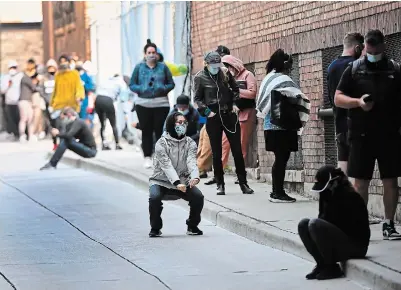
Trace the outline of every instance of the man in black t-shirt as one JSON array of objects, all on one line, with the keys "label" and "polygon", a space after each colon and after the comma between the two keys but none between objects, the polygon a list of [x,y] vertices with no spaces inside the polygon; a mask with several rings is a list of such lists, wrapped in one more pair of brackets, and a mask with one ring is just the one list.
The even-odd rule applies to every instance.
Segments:
[{"label": "man in black t-shirt", "polygon": [[63,110],[60,116],[62,122],[65,126],[65,132],[60,133],[58,129],[54,128],[51,130],[53,136],[61,139],[61,141],[50,161],[44,166],[40,170],[56,169],[58,163],[61,159],[66,150],[68,149],[85,158],[92,158],[96,156],[97,152],[95,140],[93,135],[90,129],[85,121],[81,119],[77,118],[77,113],[71,108],[67,108]]},{"label": "man in black t-shirt", "polygon": [[349,33],[344,37],[343,44],[344,48],[341,56],[333,61],[328,68],[327,75],[327,79],[329,99],[334,111],[336,128],[336,137],[338,153],[338,165],[346,174],[349,154],[349,147],[347,137],[348,126],[347,123],[347,119],[348,109],[338,108],[334,105],[334,98],[335,92],[344,71],[349,64],[360,57],[364,48],[364,37],[359,33]]},{"label": "man in black t-shirt", "polygon": [[393,223],[398,201],[398,189],[397,178],[401,176],[401,137],[400,133],[401,125],[401,80],[399,64],[388,58],[384,53],[385,47],[384,36],[380,30],[371,30],[365,35],[366,56],[352,63],[344,72],[335,94],[335,105],[342,108],[349,109],[348,115],[350,151],[348,166],[348,175],[355,178],[355,188],[363,198],[366,204],[368,203],[368,190],[375,166],[375,161],[377,160],[381,179],[383,183],[384,191],[383,199],[385,211],[385,221],[383,225],[383,239],[400,239],[401,235],[396,230]]}]

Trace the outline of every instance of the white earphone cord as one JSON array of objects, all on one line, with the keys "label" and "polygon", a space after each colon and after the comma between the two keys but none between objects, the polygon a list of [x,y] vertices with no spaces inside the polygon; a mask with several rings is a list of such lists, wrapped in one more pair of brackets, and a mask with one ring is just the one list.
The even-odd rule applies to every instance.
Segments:
[{"label": "white earphone cord", "polygon": [[216,85],[217,87],[217,98],[219,110],[218,114],[219,114],[222,125],[228,132],[232,134],[236,134],[237,125],[239,121],[238,113],[236,113],[237,121],[236,119],[234,131],[232,131],[227,128],[224,123],[220,111],[221,113],[221,108],[219,98],[219,89],[220,91],[218,84],[213,78],[210,74],[210,72],[208,72],[210,77]]}]

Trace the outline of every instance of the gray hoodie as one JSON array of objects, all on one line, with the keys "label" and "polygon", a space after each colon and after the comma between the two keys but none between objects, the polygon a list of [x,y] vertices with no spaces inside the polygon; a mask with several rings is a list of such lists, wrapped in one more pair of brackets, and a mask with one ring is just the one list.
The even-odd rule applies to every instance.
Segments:
[{"label": "gray hoodie", "polygon": [[149,186],[156,184],[167,188],[176,189],[176,185],[174,185],[177,181],[188,186],[191,179],[199,178],[199,171],[197,165],[197,145],[189,136],[179,140],[172,137],[166,132],[157,142],[155,148],[155,153],[153,161],[154,169],[153,173],[149,180]]}]

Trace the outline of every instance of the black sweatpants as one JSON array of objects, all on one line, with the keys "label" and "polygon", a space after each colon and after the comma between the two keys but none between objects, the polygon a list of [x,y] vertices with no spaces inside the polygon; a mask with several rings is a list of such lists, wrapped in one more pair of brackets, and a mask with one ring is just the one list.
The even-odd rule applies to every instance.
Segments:
[{"label": "black sweatpants", "polygon": [[116,118],[114,105],[113,100],[112,98],[105,96],[100,95],[96,97],[95,106],[95,110],[98,115],[100,122],[101,125],[100,134],[103,142],[105,140],[104,137],[105,122],[107,118],[108,119],[112,128],[115,141],[116,144],[119,144],[119,139],[118,132],[116,124]]},{"label": "black sweatpants", "polygon": [[298,233],[306,249],[312,256],[318,265],[323,266],[327,266],[332,265],[338,262],[343,262],[352,258],[365,258],[368,248],[367,246],[361,246],[353,241],[340,229],[334,225],[322,219],[302,219],[298,225]]},{"label": "black sweatpants", "polygon": [[7,132],[11,134],[11,133],[15,135],[14,136],[18,138],[19,136],[19,130],[18,126],[20,117],[18,105],[6,105],[5,107],[6,111],[7,125]]},{"label": "black sweatpants", "polygon": [[170,109],[169,107],[161,107],[149,108],[137,105],[135,107],[142,132],[142,148],[144,157],[151,157],[153,152],[154,145],[153,132],[156,136],[156,143],[162,135],[165,121],[169,113]]},{"label": "black sweatpants", "polygon": [[[241,143],[241,130],[239,122],[237,122],[237,114],[230,112],[225,114],[220,112],[208,119],[206,125],[206,129],[209,136],[212,150],[214,176],[218,185],[224,185],[224,171],[222,163],[222,135],[224,130],[229,142],[234,161],[239,183],[247,183],[245,164],[242,152]],[[231,131],[236,133],[230,133],[227,129]],[[223,127],[222,120],[224,124]]]}]

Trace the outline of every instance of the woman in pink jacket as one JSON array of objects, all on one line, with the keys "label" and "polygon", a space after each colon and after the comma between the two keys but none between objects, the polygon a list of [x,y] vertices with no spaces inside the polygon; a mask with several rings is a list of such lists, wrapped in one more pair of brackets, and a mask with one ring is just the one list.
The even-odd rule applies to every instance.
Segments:
[{"label": "woman in pink jacket", "polygon": [[[246,158],[249,140],[256,125],[256,112],[255,108],[256,104],[255,100],[257,93],[257,82],[254,74],[245,68],[241,60],[231,55],[225,55],[222,59],[223,63],[234,77],[240,89],[240,101],[237,103],[240,110],[239,115],[239,119],[241,131],[241,141],[242,153],[245,161]],[[223,137],[222,148],[222,158],[223,168],[225,168],[229,159],[230,145],[227,138],[224,133]],[[214,177],[205,184],[211,184],[215,183]]]}]

